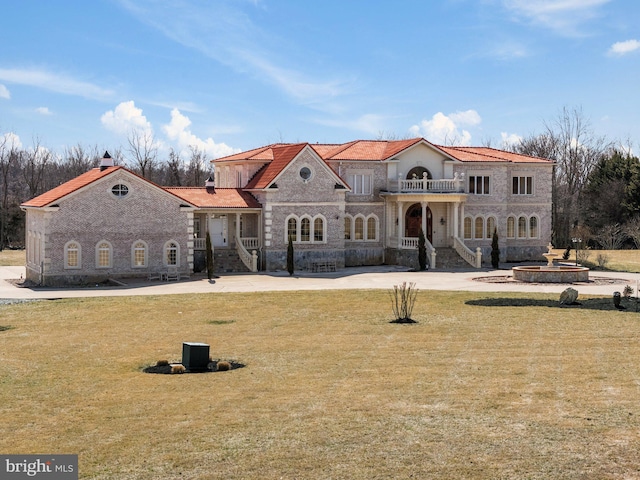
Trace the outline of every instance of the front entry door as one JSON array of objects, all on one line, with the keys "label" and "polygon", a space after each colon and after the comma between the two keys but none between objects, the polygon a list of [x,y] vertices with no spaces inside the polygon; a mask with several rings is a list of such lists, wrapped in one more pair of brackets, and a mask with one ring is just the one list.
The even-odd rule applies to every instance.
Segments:
[{"label": "front entry door", "polygon": [[[419,204],[413,204],[407,211],[405,218],[405,237],[419,237],[419,233],[422,226],[422,206]],[[432,214],[431,210],[427,205],[426,211],[427,219],[425,236],[430,243],[432,243]]]},{"label": "front entry door", "polygon": [[210,219],[210,230],[211,242],[214,247],[222,247],[227,246],[227,220],[226,216],[224,217],[218,217]]}]

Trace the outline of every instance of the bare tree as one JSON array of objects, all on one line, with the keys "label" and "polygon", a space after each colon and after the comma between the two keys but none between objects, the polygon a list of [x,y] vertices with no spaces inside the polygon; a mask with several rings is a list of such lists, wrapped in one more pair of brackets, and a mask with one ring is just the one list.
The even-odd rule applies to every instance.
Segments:
[{"label": "bare tree", "polygon": [[515,152],[551,159],[555,162],[553,185],[553,235],[555,245],[567,245],[570,240],[570,230],[580,222],[579,198],[589,175],[601,159],[612,152],[614,145],[604,137],[596,136],[580,108],[569,109],[565,107],[555,121],[545,124],[545,132],[539,135],[528,137],[512,147]]},{"label": "bare tree", "polygon": [[15,164],[20,153],[13,142],[9,142],[9,136],[3,135],[0,138],[0,173],[1,177],[0,182],[2,189],[0,211],[0,250],[3,250],[6,245],[7,230],[7,226],[9,214],[9,206],[10,188],[12,181],[12,168]]},{"label": "bare tree", "polygon": [[625,234],[634,242],[636,249],[640,249],[640,214],[638,214],[627,222],[624,227]]},{"label": "bare tree", "polygon": [[183,169],[183,162],[181,158],[179,153],[172,148],[170,148],[169,154],[169,158],[167,162],[168,170],[169,170],[168,175],[169,177],[167,183],[173,186],[182,186]]},{"label": "bare tree", "polygon": [[602,227],[597,233],[594,238],[603,249],[608,250],[616,250],[621,248],[627,237],[625,230],[620,224],[616,223],[617,224],[609,224]]},{"label": "bare tree", "polygon": [[33,146],[30,150],[22,150],[22,167],[23,177],[28,188],[28,198],[34,197],[43,191],[45,173],[52,156],[51,152],[47,149],[41,146],[39,139],[34,139]]},{"label": "bare tree", "polygon": [[128,136],[128,152],[130,156],[130,168],[138,173],[144,178],[151,179],[154,170],[157,165],[157,148],[153,134],[149,131],[142,131],[133,129]]},{"label": "bare tree", "polygon": [[191,154],[187,170],[187,184],[190,186],[203,186],[205,182],[206,173],[208,170],[208,163],[205,151],[195,146],[191,146],[189,147]]}]

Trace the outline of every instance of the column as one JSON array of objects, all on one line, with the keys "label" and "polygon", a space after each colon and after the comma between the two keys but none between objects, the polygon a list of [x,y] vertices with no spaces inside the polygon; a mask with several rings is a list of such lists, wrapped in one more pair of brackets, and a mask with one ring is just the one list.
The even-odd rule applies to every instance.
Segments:
[{"label": "column", "polygon": [[[425,239],[428,235],[427,234],[427,210],[428,202],[421,202],[422,212],[422,217],[421,219],[422,223],[421,227],[423,232],[425,236]],[[425,174],[426,176],[426,171]]]},{"label": "column", "polygon": [[402,245],[403,229],[404,218],[403,217],[403,202],[398,202],[397,223],[397,237],[398,235],[397,243],[398,249],[401,249]]},{"label": "column", "polygon": [[453,223],[454,227],[454,231],[453,233],[454,237],[458,237],[459,227],[459,216],[460,202],[456,202],[454,206],[454,218]]}]

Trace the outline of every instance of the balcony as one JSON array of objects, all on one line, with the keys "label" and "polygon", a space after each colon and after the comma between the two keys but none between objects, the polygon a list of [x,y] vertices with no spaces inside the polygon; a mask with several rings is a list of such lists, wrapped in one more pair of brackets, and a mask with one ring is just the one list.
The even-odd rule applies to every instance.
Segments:
[{"label": "balcony", "polygon": [[416,178],[407,180],[398,180],[396,193],[464,193],[464,186],[463,179],[457,176],[457,175],[452,179],[440,179],[436,180],[426,178],[426,176],[421,179]]}]

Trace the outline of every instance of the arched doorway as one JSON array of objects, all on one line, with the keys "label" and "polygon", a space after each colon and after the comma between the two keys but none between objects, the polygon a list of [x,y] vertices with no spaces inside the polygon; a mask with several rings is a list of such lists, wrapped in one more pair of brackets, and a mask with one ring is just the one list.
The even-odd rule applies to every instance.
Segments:
[{"label": "arched doorway", "polygon": [[422,180],[425,172],[427,173],[427,179],[432,179],[432,176],[429,170],[424,167],[418,166],[413,168],[407,173],[406,179],[409,180],[415,179]]},{"label": "arched doorway", "polygon": [[[410,206],[405,215],[405,237],[412,237],[416,238],[419,237],[419,233],[422,226],[422,205],[418,203]],[[429,242],[432,242],[432,214],[431,210],[427,205],[426,212],[426,227],[425,236]]]}]

